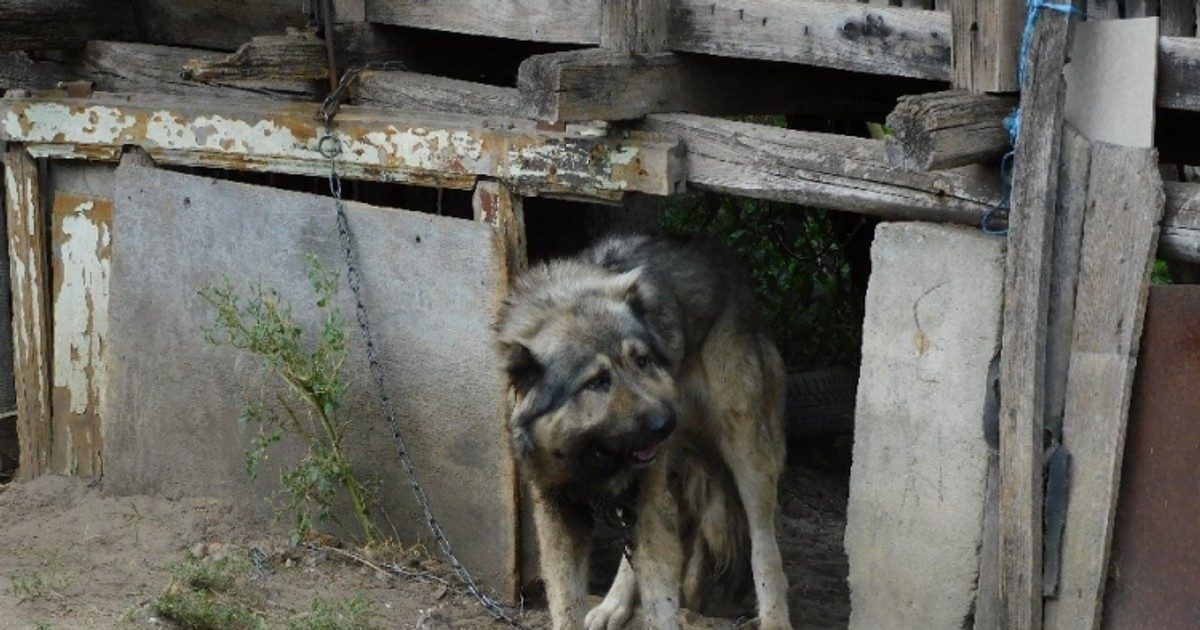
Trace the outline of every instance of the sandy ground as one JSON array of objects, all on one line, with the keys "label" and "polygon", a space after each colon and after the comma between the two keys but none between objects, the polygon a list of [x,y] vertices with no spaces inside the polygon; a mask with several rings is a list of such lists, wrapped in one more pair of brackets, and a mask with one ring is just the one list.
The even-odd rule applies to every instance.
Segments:
[{"label": "sandy ground", "polygon": [[[282,530],[264,525],[215,500],[172,501],[147,497],[111,498],[77,480],[48,475],[28,483],[15,483],[0,490],[0,629],[174,627],[155,614],[154,603],[171,581],[171,568],[193,555],[217,547],[227,554],[249,554],[253,548],[266,552],[268,572],[255,576],[252,586],[261,596],[261,611],[271,627],[285,627],[286,621],[309,609],[313,600],[359,597],[370,602],[379,628],[500,628],[472,600],[438,583],[388,577],[335,553],[287,550]],[[790,582],[792,616],[797,628],[844,628],[849,614],[845,559],[842,549],[846,491],[844,479],[793,466],[788,472],[781,495],[782,517],[780,540]],[[523,621],[532,628],[546,628],[546,614],[532,609]],[[444,567],[426,560],[420,568],[447,577]],[[701,627],[727,627],[732,624],[701,621]]]}]

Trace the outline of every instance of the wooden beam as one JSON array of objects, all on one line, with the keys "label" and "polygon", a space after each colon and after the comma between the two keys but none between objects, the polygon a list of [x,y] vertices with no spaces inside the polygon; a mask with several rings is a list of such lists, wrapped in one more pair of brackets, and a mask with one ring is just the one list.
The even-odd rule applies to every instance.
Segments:
[{"label": "wooden beam", "polygon": [[664,49],[667,41],[668,0],[600,0],[600,45],[605,48],[619,52],[640,53],[658,52]]},{"label": "wooden beam", "polygon": [[1062,74],[1071,27],[1070,15],[1043,10],[1035,25],[1028,57],[1029,64],[1020,98],[1023,117],[1017,141],[1008,235],[1001,370],[1000,457],[1000,534],[1002,627],[1014,630],[1035,630],[1042,625],[1042,466],[1047,322],[1056,201],[1065,83]]},{"label": "wooden beam", "polygon": [[951,3],[951,19],[953,26],[953,86],[973,92],[1014,92],[1018,91],[1017,72],[1020,39],[1026,13],[1025,3],[1018,0],[961,0]]},{"label": "wooden beam", "polygon": [[1192,37],[1196,35],[1196,26],[1195,3],[1191,0],[1158,0],[1159,8],[1158,14],[1160,18],[1160,35],[1167,36]]},{"label": "wooden beam", "polygon": [[641,128],[680,137],[688,147],[688,182],[698,187],[733,194],[874,215],[886,218],[956,222],[976,225],[998,198],[999,191],[993,168],[988,175],[972,168],[934,173],[909,172],[887,165],[883,141],[792,130],[684,114],[650,115]]},{"label": "wooden beam", "polygon": [[[748,61],[669,53],[630,54],[602,49],[588,49],[531,56],[521,64],[518,75],[523,116],[551,122],[638,119],[650,113],[684,112],[713,115],[774,114],[809,112],[856,111],[855,104],[876,104],[889,87],[864,84],[864,79],[825,69],[770,64]],[[813,91],[812,85],[823,85],[823,90]]]},{"label": "wooden beam", "polygon": [[1071,628],[1100,629],[1102,603],[1122,461],[1125,432],[1144,313],[1158,238],[1158,225],[1163,212],[1164,194],[1155,150],[1094,143],[1088,187],[1088,214],[1083,232],[1080,267],[1063,432],[1064,445],[1072,455],[1072,470],[1063,543],[1063,560],[1060,595],[1047,603],[1046,626],[1053,630]]},{"label": "wooden beam", "polygon": [[0,0],[0,51],[15,50],[33,51],[80,48],[90,39],[126,39],[136,37],[137,33],[129,0],[114,0],[103,2],[88,0]]},{"label": "wooden beam", "polygon": [[1165,182],[1166,208],[1163,220],[1159,246],[1159,252],[1162,257],[1174,260],[1200,262],[1200,184]]},{"label": "wooden beam", "polygon": [[[308,22],[308,17],[302,10],[303,3],[296,0],[205,0],[201,2],[181,2],[177,0],[129,0],[133,5],[139,42],[197,48],[221,51],[233,51],[255,36],[282,33],[288,28],[303,28]],[[95,1],[89,3],[101,8],[109,3]]]},{"label": "wooden beam", "polygon": [[[879,141],[719,121],[709,130],[707,117],[679,115],[652,115],[639,127],[678,134],[688,147],[688,178],[691,185],[753,197],[818,204],[834,209],[872,213],[895,218],[919,218],[977,225],[988,208],[1000,201],[994,168],[962,168],[934,173],[912,173],[892,165]],[[519,115],[518,90],[407,72],[369,72],[359,80],[361,104],[377,107],[391,107],[414,111],[438,111],[502,117]],[[1164,257],[1200,262],[1200,184],[1167,183],[1167,212],[1163,224],[1161,249]],[[787,172],[802,172],[806,177],[792,180]],[[915,199],[917,206],[910,210],[904,205]],[[757,143],[759,137],[772,138],[769,142]],[[808,162],[796,161],[796,155],[805,156]],[[878,193],[893,188],[892,193]]]},{"label": "wooden beam", "polygon": [[1159,41],[1158,77],[1156,101],[1160,107],[1193,111],[1200,111],[1200,38],[1184,37],[1161,37]]},{"label": "wooden beam", "polygon": [[218,59],[206,56],[190,60],[183,65],[182,78],[200,83],[295,95],[309,98],[326,93],[321,83],[327,79],[327,60],[324,40],[317,37],[314,31],[292,29],[287,34],[254,37],[235,52]]},{"label": "wooden beam", "polygon": [[17,422],[20,451],[20,475],[27,480],[49,470],[52,443],[51,422],[49,335],[49,308],[46,300],[49,293],[48,240],[37,162],[21,147],[10,147],[4,155],[5,203],[7,222],[12,305],[13,367],[16,384]]},{"label": "wooden beam", "polygon": [[950,79],[951,30],[949,13],[908,8],[878,7],[836,2],[795,2],[791,0],[744,0],[736,3],[707,0],[681,0],[673,5],[668,48],[675,51],[702,53],[721,56],[781,61],[864,72],[944,81]]},{"label": "wooden beam", "polygon": [[1016,104],[1016,99],[961,91],[949,91],[901,97],[892,113],[887,117],[887,125],[894,134],[887,138],[889,163],[897,167],[923,171],[936,170],[985,161],[1001,156],[1010,146],[1010,135],[1003,125],[1003,120]]},{"label": "wooden beam", "polygon": [[[663,195],[679,192],[683,185],[683,150],[678,140],[663,135],[633,132],[618,138],[539,130],[533,121],[512,119],[487,120],[456,114],[405,114],[348,106],[339,111],[335,133],[343,150],[338,161],[343,177],[471,189],[477,176],[500,178],[524,194],[559,193],[615,198],[632,191]],[[98,93],[90,99],[68,99],[57,95],[28,99],[0,99],[0,138],[25,143],[42,155],[66,158],[115,159],[123,145],[141,145],[158,163],[288,173],[323,177],[328,175],[328,161],[317,148],[324,131],[315,104],[191,99]]]},{"label": "wooden beam", "polygon": [[600,3],[593,1],[565,0],[516,0],[501,2],[490,0],[439,0],[435,2],[416,2],[409,0],[367,0],[365,13],[368,21],[417,28],[530,41],[593,44],[600,43]]}]

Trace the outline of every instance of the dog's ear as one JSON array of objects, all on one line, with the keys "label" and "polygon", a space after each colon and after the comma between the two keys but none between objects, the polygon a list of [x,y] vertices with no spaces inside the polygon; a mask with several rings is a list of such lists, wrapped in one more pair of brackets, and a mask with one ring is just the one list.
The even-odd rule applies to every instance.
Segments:
[{"label": "dog's ear", "polygon": [[537,360],[527,346],[515,340],[509,339],[501,339],[499,343],[501,358],[505,372],[511,385],[519,397],[524,397],[544,377],[545,369]]},{"label": "dog's ear", "polygon": [[643,267],[638,267],[614,277],[614,285],[622,299],[639,318],[647,312],[647,292],[642,277]]}]

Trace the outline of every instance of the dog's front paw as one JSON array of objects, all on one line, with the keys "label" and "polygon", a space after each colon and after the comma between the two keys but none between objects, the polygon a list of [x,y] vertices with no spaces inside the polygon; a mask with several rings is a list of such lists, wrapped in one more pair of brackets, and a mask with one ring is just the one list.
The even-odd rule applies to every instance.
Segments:
[{"label": "dog's front paw", "polygon": [[633,612],[632,602],[624,599],[619,600],[607,597],[587,614],[585,620],[585,629],[590,630],[618,630],[624,627],[632,616]]}]

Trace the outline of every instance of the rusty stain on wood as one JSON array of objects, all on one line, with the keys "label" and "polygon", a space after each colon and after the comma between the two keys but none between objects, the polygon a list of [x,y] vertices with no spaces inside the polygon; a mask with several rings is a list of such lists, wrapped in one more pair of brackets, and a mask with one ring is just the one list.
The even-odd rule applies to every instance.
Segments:
[{"label": "rusty stain on wood", "polygon": [[108,381],[107,360],[109,282],[112,252],[111,231],[114,204],[108,199],[60,193],[55,196],[52,208],[53,287],[51,295],[53,306],[52,410],[54,414],[53,467],[60,472],[87,477],[102,475],[102,407]]},{"label": "rusty stain on wood", "polygon": [[[342,147],[338,165],[345,177],[470,189],[479,176],[499,178],[523,194],[568,193],[611,197],[613,193],[634,192],[667,195],[683,190],[683,145],[673,137],[636,131],[621,137],[586,137],[563,132],[540,132],[532,121],[500,118],[490,119],[452,114],[399,114],[346,106],[339,113],[335,134]],[[318,146],[323,133],[315,104],[262,102],[258,106],[149,97],[138,97],[136,105],[127,97],[99,94],[91,99],[79,100],[51,97],[0,101],[0,138],[37,145],[66,147],[63,156],[132,144],[140,146],[159,163],[325,176],[329,167]]]},{"label": "rusty stain on wood", "polygon": [[49,391],[46,289],[46,241],[36,161],[22,149],[13,147],[4,154],[6,204],[13,311],[12,327],[20,451],[20,474],[29,479],[40,474],[49,466],[51,443],[51,412]]}]

